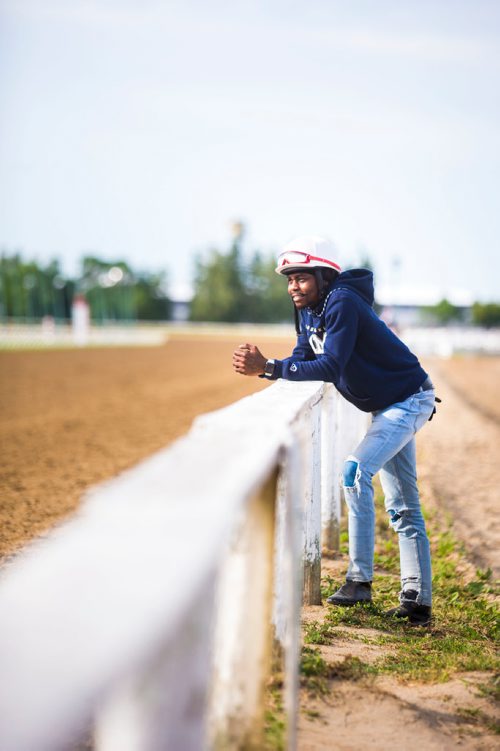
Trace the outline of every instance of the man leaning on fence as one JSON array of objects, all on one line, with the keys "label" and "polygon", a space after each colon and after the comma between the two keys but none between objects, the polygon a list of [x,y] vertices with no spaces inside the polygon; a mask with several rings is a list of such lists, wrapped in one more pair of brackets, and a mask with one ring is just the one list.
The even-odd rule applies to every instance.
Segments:
[{"label": "man leaning on fence", "polygon": [[299,237],[287,245],[278,258],[277,273],[287,277],[288,292],[293,302],[297,335],[297,342],[291,356],[283,360],[266,358],[254,344],[241,344],[233,355],[233,368],[241,375],[296,381],[319,380],[333,383],[342,396],[361,410],[372,414],[371,423],[363,439],[344,464],[343,479],[344,498],[348,507],[349,564],[345,582],[327,601],[333,605],[346,606],[371,602],[374,555],[375,512],[372,478],[378,471],[385,498],[385,506],[391,526],[398,533],[400,554],[401,580],[400,604],[386,613],[416,626],[428,626],[431,620],[431,566],[429,542],[421,510],[416,477],[415,434],[435,413],[435,397],[433,385],[417,358],[374,312],[373,273],[365,268],[342,271],[335,259],[334,247],[328,241],[316,236]]}]

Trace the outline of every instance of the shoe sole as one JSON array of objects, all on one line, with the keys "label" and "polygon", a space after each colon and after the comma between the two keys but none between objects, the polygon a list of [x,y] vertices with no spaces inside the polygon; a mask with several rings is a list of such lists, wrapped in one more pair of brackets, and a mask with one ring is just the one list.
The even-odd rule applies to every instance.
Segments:
[{"label": "shoe sole", "polygon": [[413,622],[408,620],[407,623],[412,627],[430,627],[432,624],[432,618],[428,620],[423,622]]},{"label": "shoe sole", "polygon": [[412,627],[428,627],[432,625],[432,617],[425,621],[411,621],[409,618],[405,617],[400,618],[391,614],[386,615],[387,618],[400,623],[404,625],[408,625]]},{"label": "shoe sole", "polygon": [[350,607],[354,606],[358,604],[371,604],[371,600],[359,600],[355,601],[343,600],[333,600],[328,597],[327,602],[329,604],[345,607]]}]

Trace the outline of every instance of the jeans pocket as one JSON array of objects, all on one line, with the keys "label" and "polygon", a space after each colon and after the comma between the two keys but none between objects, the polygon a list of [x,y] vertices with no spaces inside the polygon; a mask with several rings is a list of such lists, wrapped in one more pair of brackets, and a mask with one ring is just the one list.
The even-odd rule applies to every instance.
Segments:
[{"label": "jeans pocket", "polygon": [[435,394],[433,390],[430,390],[422,392],[415,395],[414,399],[418,402],[419,410],[415,422],[415,432],[421,429],[428,420],[433,411],[434,405]]}]

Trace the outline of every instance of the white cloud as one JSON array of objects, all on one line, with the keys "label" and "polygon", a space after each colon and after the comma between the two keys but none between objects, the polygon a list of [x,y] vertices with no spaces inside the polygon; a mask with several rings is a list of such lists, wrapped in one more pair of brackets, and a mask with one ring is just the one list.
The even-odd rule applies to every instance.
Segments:
[{"label": "white cloud", "polygon": [[498,58],[498,47],[484,42],[484,38],[478,39],[450,34],[428,34],[406,33],[398,31],[392,33],[375,31],[368,29],[352,29],[330,35],[325,31],[325,37],[330,39],[335,46],[342,48],[351,49],[363,52],[396,57],[407,57],[427,61],[459,63],[469,63],[478,61],[493,54]]},{"label": "white cloud", "polygon": [[[248,41],[258,37],[260,45],[274,46],[281,56],[283,50],[300,55],[304,47],[310,47],[320,57],[335,51],[352,51],[357,53],[422,61],[472,64],[482,61],[498,61],[499,53],[497,40],[452,32],[431,33],[406,30],[401,21],[385,29],[374,28],[373,24],[353,23],[354,13],[346,23],[333,3],[326,14],[315,22],[312,15],[305,26],[301,17],[290,14],[275,1],[265,8],[252,4],[243,3],[229,9],[216,3],[206,4],[197,0],[171,0],[163,3],[158,0],[107,0],[71,0],[2,0],[3,12],[26,19],[37,20],[49,20],[119,29],[149,26],[153,29],[159,25],[169,30],[173,27],[182,32],[190,32],[193,39],[210,31],[214,34],[226,35],[244,46]],[[238,34],[244,27],[246,40]]]}]

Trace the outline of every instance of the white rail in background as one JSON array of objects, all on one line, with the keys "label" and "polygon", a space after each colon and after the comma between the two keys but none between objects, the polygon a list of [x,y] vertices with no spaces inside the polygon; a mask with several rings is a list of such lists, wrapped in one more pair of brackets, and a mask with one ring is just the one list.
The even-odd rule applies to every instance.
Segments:
[{"label": "white rail in background", "polygon": [[[293,328],[286,324],[216,324],[180,322],[116,323],[90,327],[87,338],[83,338],[66,323],[46,321],[40,324],[30,324],[11,321],[0,321],[0,349],[59,347],[114,345],[126,346],[139,345],[161,345],[173,334],[185,336],[235,335],[240,331],[249,337],[252,330],[259,338],[293,336]],[[450,357],[455,354],[500,355],[500,327],[488,329],[472,326],[431,327],[403,326],[400,335],[411,350],[422,356]]]},{"label": "white rail in background", "polygon": [[305,602],[320,603],[321,525],[327,547],[338,544],[339,484],[336,479],[343,460],[362,434],[367,418],[338,396],[333,387],[317,382],[297,384],[282,381],[219,411],[198,418],[189,434],[134,468],[88,493],[76,516],[31,545],[3,569],[0,585],[0,750],[5,751],[54,751],[72,749],[93,730],[95,751],[191,751],[262,747],[263,696],[270,669],[272,637],[281,645],[286,669],[285,691],[289,749],[295,748],[302,581]]}]

